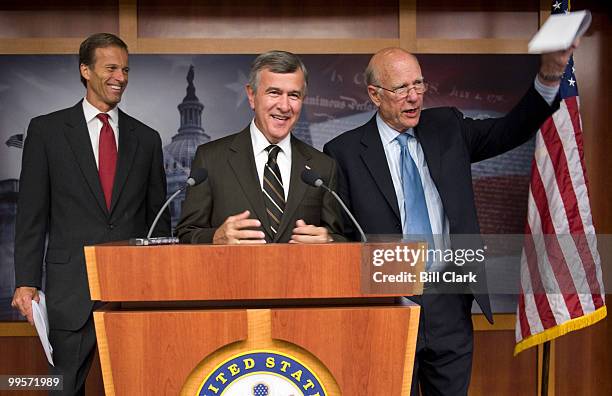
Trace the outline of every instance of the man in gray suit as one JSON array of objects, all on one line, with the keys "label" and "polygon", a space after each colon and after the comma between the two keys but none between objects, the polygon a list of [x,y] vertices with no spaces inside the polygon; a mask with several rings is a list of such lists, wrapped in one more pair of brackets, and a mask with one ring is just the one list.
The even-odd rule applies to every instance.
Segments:
[{"label": "man in gray suit", "polygon": [[209,176],[205,182],[188,190],[177,229],[181,242],[227,244],[279,242],[304,243],[322,243],[344,239],[341,234],[341,217],[338,204],[322,190],[306,185],[299,176],[306,167],[315,170],[333,189],[336,183],[336,165],[334,160],[292,136],[291,132],[299,118],[307,86],[307,69],[296,55],[282,51],[271,51],[258,56],[253,62],[246,90],[250,105],[255,113],[254,119],[243,131],[199,146],[191,168],[207,168]]}]

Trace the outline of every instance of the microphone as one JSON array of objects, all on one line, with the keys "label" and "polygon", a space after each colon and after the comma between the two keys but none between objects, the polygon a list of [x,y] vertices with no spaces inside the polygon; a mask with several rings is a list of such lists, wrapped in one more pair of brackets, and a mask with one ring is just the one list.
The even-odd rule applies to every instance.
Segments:
[{"label": "microphone", "polygon": [[190,176],[182,187],[170,196],[158,212],[151,226],[150,227],[146,238],[132,238],[129,242],[130,245],[154,245],[178,243],[178,238],[174,237],[167,237],[151,238],[152,233],[161,216],[172,200],[188,187],[193,187],[205,181],[208,176],[208,171],[204,168],[196,168],[191,171]]},{"label": "microphone", "polygon": [[305,165],[305,169],[302,171],[301,176],[302,181],[311,186],[316,187],[321,187],[331,194],[340,204],[344,211],[349,217],[358,230],[362,242],[366,243],[367,239],[360,225],[342,200],[337,193],[327,186],[319,175],[313,170],[309,167]]},{"label": "microphone", "polygon": [[208,176],[208,172],[207,169],[203,168],[197,168],[191,171],[190,177],[186,180],[186,185],[182,187],[179,191],[183,190],[189,186],[194,186],[199,184],[206,180]]}]

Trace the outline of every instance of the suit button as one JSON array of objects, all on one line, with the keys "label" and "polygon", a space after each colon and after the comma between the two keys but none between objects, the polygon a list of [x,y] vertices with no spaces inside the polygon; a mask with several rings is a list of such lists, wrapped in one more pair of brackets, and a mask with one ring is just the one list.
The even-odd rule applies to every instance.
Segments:
[{"label": "suit button", "polygon": [[108,228],[111,230],[115,228],[115,225],[113,224],[108,224]]},{"label": "suit button", "polygon": [[396,230],[401,230],[401,226],[398,224],[395,225]]}]

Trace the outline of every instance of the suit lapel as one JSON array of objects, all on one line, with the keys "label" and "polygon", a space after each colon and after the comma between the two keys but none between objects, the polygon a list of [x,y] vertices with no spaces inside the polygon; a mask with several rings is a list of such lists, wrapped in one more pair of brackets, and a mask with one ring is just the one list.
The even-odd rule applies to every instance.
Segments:
[{"label": "suit lapel", "polygon": [[104,197],[100,183],[98,171],[87,126],[85,120],[81,101],[70,110],[70,116],[66,123],[64,134],[72,150],[79,168],[85,179],[93,195],[101,210],[107,215],[108,214]]},{"label": "suit lapel", "polygon": [[292,223],[293,215],[299,206],[305,195],[308,186],[303,182],[301,180],[301,174],[311,157],[301,149],[301,143],[292,134],[291,139],[292,154],[291,157],[291,172],[288,195],[284,213],[279,226],[279,229],[275,237],[274,242],[280,240],[285,230],[289,228],[292,230],[294,226]]},{"label": "suit lapel", "polygon": [[138,141],[133,132],[136,127],[125,113],[119,110],[119,136],[118,157],[111,201],[111,213],[112,213],[117,204],[118,200],[126,182],[138,145]]},{"label": "suit lapel", "polygon": [[400,214],[394,187],[386,156],[384,150],[380,137],[376,123],[375,115],[366,125],[361,142],[364,147],[361,157],[372,176],[379,189],[390,207],[399,221]]},{"label": "suit lapel", "polygon": [[419,124],[415,129],[415,134],[423,150],[430,175],[436,186],[438,185],[437,181],[440,180],[441,172],[441,160],[439,139],[438,132],[439,129],[432,125],[427,118],[427,112],[421,114],[421,118]]},{"label": "suit lapel", "polygon": [[228,162],[234,173],[236,178],[255,213],[255,214],[262,224],[263,231],[268,235],[268,239],[272,238],[270,231],[268,217],[266,211],[255,162],[249,127],[247,127],[235,137],[230,147],[229,157]]}]

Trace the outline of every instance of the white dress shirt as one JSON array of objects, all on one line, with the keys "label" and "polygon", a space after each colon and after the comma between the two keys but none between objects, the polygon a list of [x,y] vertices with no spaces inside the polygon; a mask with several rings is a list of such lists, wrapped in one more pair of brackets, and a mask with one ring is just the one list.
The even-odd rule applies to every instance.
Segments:
[{"label": "white dress shirt", "polygon": [[[104,112],[100,111],[84,98],[82,105],[86,123],[88,129],[96,164],[99,168],[99,138],[101,129],[103,125],[102,121],[97,118],[97,115]],[[108,121],[114,133],[117,149],[119,149],[118,137],[119,133],[118,122],[118,111],[117,107],[116,107],[105,113],[109,115]]]},{"label": "white dress shirt", "polygon": [[[271,144],[255,124],[254,118],[250,125],[250,132],[255,162],[257,168],[257,172],[262,190],[263,190],[263,177],[265,165],[268,160],[268,153],[265,149]],[[285,200],[287,200],[290,185],[291,163],[291,134],[289,134],[276,145],[280,147],[280,150],[277,156],[277,163],[280,170]]]},{"label": "white dress shirt", "polygon": [[556,86],[549,86],[542,84],[539,80],[537,75],[534,82],[534,86],[536,90],[544,99],[551,106],[553,102],[558,93],[560,88],[560,84]]},{"label": "white dress shirt", "polygon": [[[410,155],[417,166],[423,187],[430,222],[436,248],[442,249],[445,245],[436,236],[449,235],[449,224],[444,212],[444,208],[438,191],[429,172],[424,153],[420,144],[416,139],[408,139],[408,148]],[[403,229],[406,219],[400,164],[401,148],[399,143],[396,139],[399,133],[385,123],[377,112],[376,119],[377,125],[391,175],[397,199]],[[414,136],[413,128],[405,132]]]}]

